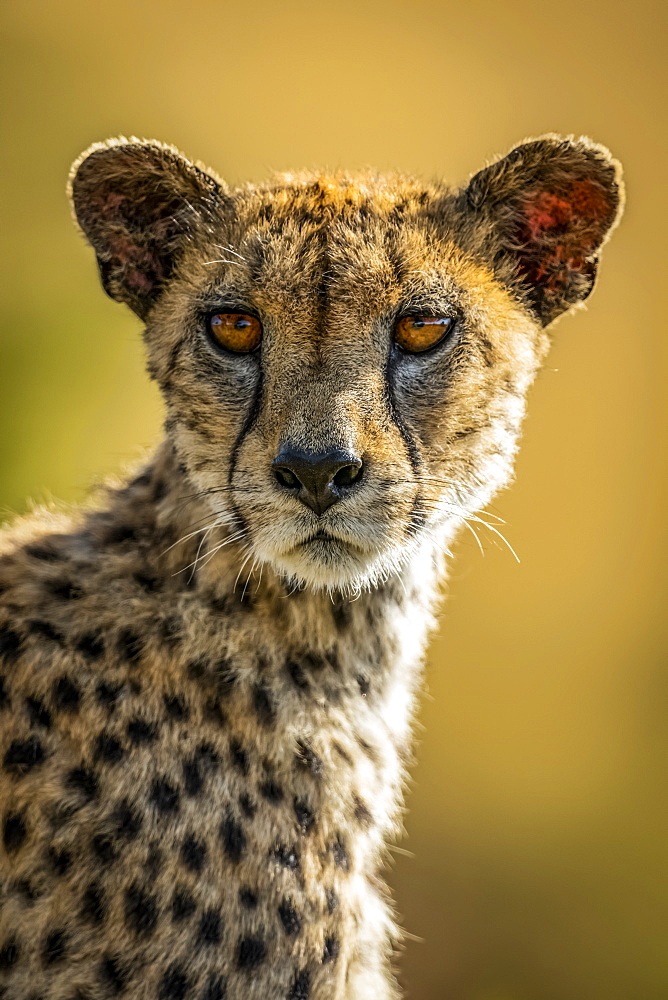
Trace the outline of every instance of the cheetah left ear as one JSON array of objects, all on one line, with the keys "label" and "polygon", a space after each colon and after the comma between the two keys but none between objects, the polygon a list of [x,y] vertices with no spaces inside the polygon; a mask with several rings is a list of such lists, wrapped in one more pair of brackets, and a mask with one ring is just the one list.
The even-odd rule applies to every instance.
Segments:
[{"label": "cheetah left ear", "polygon": [[77,221],[96,254],[103,287],[110,296],[129,305],[142,319],[146,318],[173,271],[175,262],[188,234],[202,217],[212,210],[222,194],[222,185],[211,175],[189,161],[174,148],[152,141],[114,139],[91,147],[74,163],[70,176],[69,193]]},{"label": "cheetah left ear", "polygon": [[621,215],[624,197],[620,165],[605,148],[588,140],[547,135],[518,146],[502,159],[477,173],[470,181],[464,193],[467,211],[492,234],[492,252],[497,260],[510,260],[512,267],[511,282],[544,326],[571,306],[587,298],[594,286],[600,249]]}]

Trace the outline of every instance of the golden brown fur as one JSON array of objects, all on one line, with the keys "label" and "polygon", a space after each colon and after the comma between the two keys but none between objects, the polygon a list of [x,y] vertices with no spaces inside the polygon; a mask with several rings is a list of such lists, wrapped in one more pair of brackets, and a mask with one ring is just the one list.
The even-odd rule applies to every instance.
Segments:
[{"label": "golden brown fur", "polygon": [[[379,869],[386,842],[397,830],[412,708],[443,555],[460,527],[510,478],[526,393],[549,343],[544,326],[591,291],[599,250],[621,209],[620,172],[605,150],[588,142],[547,137],[520,147],[458,191],[397,177],[283,176],[266,186],[232,190],[167,146],[121,140],[94,147],[74,166],[71,194],[79,222],[97,255],[104,287],[144,319],[149,369],[166,397],[166,439],[140,473],[72,517],[33,516],[3,535],[0,552],[0,995],[5,1000],[186,1000],[388,1000],[398,994],[389,965],[396,932]],[[365,462],[360,483],[320,516],[277,485],[271,463],[285,443],[305,454],[341,450]],[[225,355],[206,336],[206,313],[225,308],[253,312],[263,322],[263,347],[254,355]],[[396,317],[409,311],[456,317],[453,338],[425,356],[402,353],[391,340]]]}]

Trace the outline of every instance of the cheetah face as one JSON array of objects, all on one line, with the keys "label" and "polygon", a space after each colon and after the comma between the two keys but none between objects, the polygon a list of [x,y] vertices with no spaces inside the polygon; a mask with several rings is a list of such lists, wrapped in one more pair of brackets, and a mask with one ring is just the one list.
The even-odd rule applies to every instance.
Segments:
[{"label": "cheetah face", "polygon": [[193,484],[209,505],[213,522],[226,526],[254,560],[305,586],[333,591],[358,591],[396,573],[421,544],[450,537],[447,529],[474,515],[509,478],[528,386],[547,347],[546,326],[560,313],[585,299],[593,287],[599,249],[619,214],[621,195],[618,169],[605,150],[588,142],[547,137],[522,146],[476,175],[461,192],[398,178],[286,176],[269,185],[231,190],[172,149],[153,143],[115,141],[92,149],[74,167],[71,192],[78,221],[96,252],[105,290],[130,305],[145,322],[150,371],[165,395],[170,436]]}]

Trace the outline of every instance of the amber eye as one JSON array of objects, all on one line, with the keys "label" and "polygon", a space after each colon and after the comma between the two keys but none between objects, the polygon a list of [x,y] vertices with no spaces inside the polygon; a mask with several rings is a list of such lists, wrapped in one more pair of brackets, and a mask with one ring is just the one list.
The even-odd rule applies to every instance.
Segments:
[{"label": "amber eye", "polygon": [[260,322],[257,318],[247,314],[237,313],[217,313],[210,316],[208,322],[210,332],[217,343],[227,350],[237,353],[247,353],[253,351],[259,346],[262,335],[262,327]]},{"label": "amber eye", "polygon": [[403,318],[398,321],[395,328],[395,340],[398,346],[404,350],[413,353],[420,353],[430,350],[443,340],[453,328],[455,321],[452,317],[411,315]]}]

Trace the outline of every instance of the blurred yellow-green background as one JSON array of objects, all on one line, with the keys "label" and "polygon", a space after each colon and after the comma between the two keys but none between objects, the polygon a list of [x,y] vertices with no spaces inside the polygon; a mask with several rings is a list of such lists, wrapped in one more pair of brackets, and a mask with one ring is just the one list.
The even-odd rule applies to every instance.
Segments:
[{"label": "blurred yellow-green background", "polygon": [[517,481],[493,506],[522,562],[486,536],[484,559],[470,536],[461,539],[428,669],[428,691],[421,708],[405,839],[390,876],[407,939],[400,975],[410,1000],[657,1000],[668,996],[667,721],[666,507],[665,152],[660,136],[666,104],[665,72],[666,4],[654,0],[545,3],[479,0],[465,2],[186,0],[18,0],[3,7],[4,178],[2,183],[3,289],[0,341],[0,500],[3,516],[51,496],[76,502],[103,473],[117,469],[159,435],[161,403],[144,375],[137,320],[101,293],[92,256],[71,226],[64,190],[69,163],[89,143],[118,133],[160,138],[213,165],[230,180],[260,179],[273,168],[374,165],[462,181],[489,156],[544,130],[588,135],[609,145],[626,167],[629,207],[606,253],[600,283],[588,309],[558,324],[549,363],[533,390]]}]

